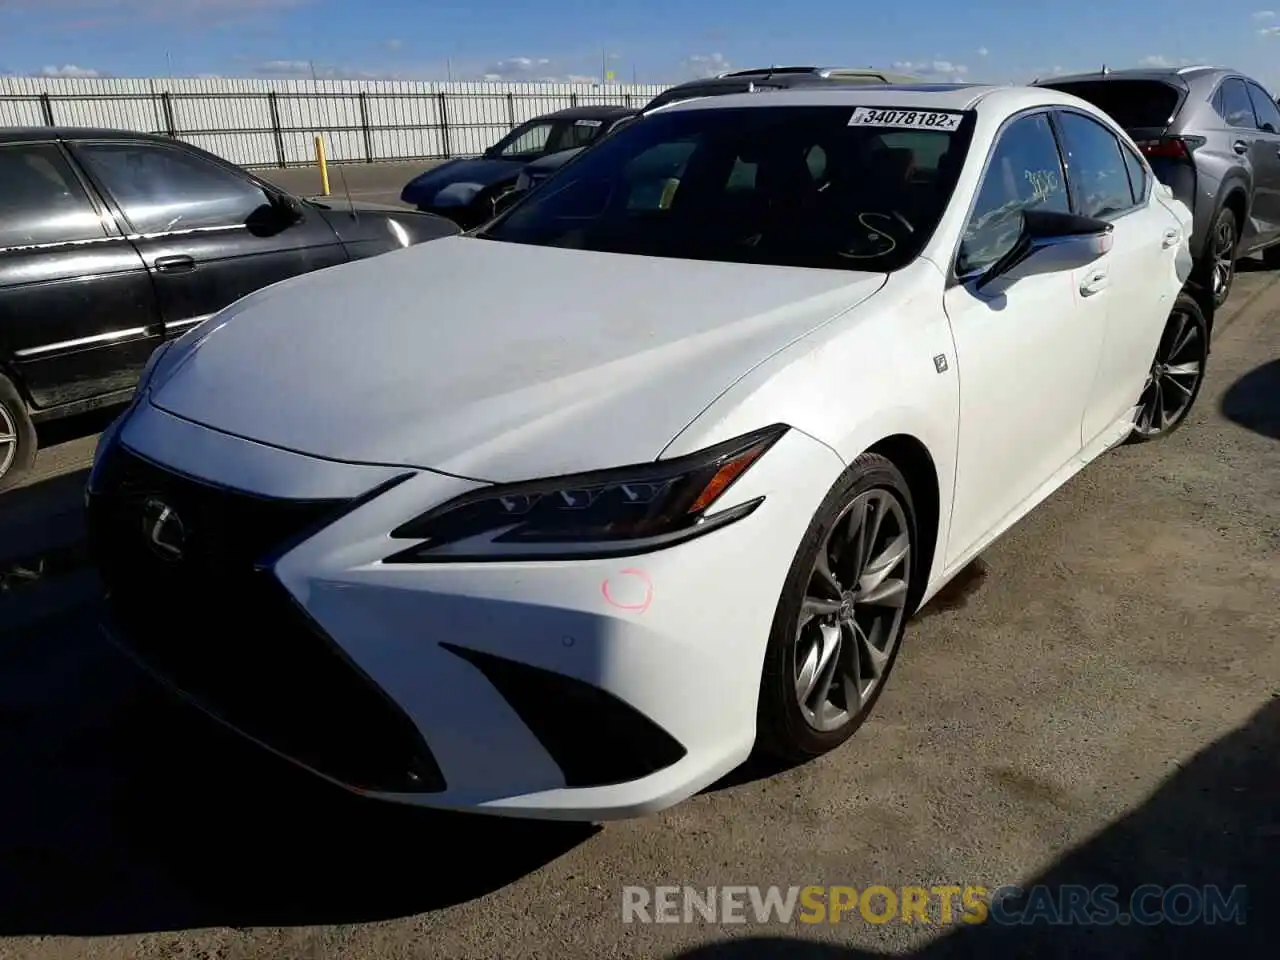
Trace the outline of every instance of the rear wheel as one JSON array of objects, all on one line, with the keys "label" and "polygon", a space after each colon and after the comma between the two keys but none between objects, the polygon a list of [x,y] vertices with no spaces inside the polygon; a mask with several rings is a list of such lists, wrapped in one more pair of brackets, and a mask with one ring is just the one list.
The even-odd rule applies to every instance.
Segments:
[{"label": "rear wheel", "polygon": [[1209,334],[1204,315],[1198,303],[1185,293],[1178,297],[1164,330],[1140,397],[1130,442],[1144,442],[1160,439],[1174,432],[1187,418],[1200,392],[1207,363]]},{"label": "rear wheel", "polygon": [[33,465],[37,446],[36,432],[27,412],[26,406],[14,385],[5,376],[0,376],[0,492],[17,484]]},{"label": "rear wheel", "polygon": [[1201,265],[1202,278],[1211,293],[1215,307],[1221,307],[1229,297],[1236,274],[1236,260],[1239,241],[1239,225],[1233,211],[1229,208],[1223,208],[1218,215],[1207,239]]},{"label": "rear wheel", "polygon": [[905,478],[892,462],[879,455],[865,454],[856,459],[819,508],[794,559],[777,608],[766,653],[759,705],[759,747],[763,752],[789,762],[799,762],[827,752],[847,740],[869,715],[897,658],[912,590],[917,531],[913,502]]}]

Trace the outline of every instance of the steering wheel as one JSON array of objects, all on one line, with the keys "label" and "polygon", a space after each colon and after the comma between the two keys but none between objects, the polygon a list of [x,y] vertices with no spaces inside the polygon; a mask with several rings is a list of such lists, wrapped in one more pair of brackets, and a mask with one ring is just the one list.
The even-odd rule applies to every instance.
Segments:
[{"label": "steering wheel", "polygon": [[846,259],[861,260],[875,259],[892,253],[905,236],[914,233],[914,226],[898,211],[887,212],[866,212],[858,215],[857,219],[859,228],[847,242],[844,248],[837,251],[837,255]]}]

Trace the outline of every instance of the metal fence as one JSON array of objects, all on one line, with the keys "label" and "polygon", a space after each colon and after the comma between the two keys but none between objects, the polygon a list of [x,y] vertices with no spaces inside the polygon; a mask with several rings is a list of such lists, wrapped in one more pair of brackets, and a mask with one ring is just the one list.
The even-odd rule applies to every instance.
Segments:
[{"label": "metal fence", "polygon": [[542,114],[570,106],[604,104],[639,107],[665,89],[666,85],[225,79],[113,79],[4,77],[0,79],[0,126],[90,126],[158,133],[181,139],[247,167],[284,167],[306,165],[314,161],[313,137],[322,134],[330,162],[369,162],[477,155],[515,125]]}]

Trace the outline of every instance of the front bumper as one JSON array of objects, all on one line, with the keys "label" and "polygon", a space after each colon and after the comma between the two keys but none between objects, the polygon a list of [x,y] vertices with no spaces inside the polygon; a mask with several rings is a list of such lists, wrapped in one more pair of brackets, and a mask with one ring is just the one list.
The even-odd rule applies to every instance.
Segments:
[{"label": "front bumper", "polygon": [[[728,773],[751,753],[763,653],[783,580],[810,518],[843,465],[828,448],[793,430],[739,481],[734,499],[767,498],[759,510],[738,523],[668,550],[626,559],[514,563],[387,565],[379,562],[398,547],[386,534],[404,520],[477,484],[420,471],[395,479],[369,468],[365,489],[389,484],[371,499],[352,496],[352,467],[316,461],[205,431],[144,404],[125,422],[95,468],[88,508],[92,542],[110,592],[117,639],[155,672],[225,723],[274,751],[355,792],[399,802],[513,816],[600,820],[642,815],[674,804]],[[185,518],[191,555],[164,561],[146,541],[141,511],[147,500],[161,500]],[[309,462],[307,502],[294,495],[290,457]],[[278,469],[245,469],[245,460],[279,457]],[[330,470],[333,496],[321,496]]]}]

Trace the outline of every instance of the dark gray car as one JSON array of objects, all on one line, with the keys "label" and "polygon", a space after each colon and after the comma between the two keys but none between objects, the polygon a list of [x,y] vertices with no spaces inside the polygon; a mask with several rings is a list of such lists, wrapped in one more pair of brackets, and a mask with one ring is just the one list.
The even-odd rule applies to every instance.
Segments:
[{"label": "dark gray car", "polygon": [[1215,307],[1225,302],[1233,285],[1236,259],[1261,251],[1267,267],[1280,267],[1280,118],[1280,109],[1271,95],[1255,80],[1234,70],[1207,66],[1175,68],[1105,71],[1046,79],[1037,84],[1073,94],[1104,110],[1133,137],[1157,175],[1194,213],[1195,223],[1190,249],[1197,262],[1196,280],[1211,292]]}]

